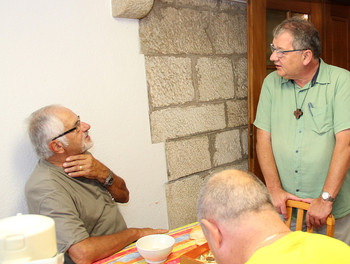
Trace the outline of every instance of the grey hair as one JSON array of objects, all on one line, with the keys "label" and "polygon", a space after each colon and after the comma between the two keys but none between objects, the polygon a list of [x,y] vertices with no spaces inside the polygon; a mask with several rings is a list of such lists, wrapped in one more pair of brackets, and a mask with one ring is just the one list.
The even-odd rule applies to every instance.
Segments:
[{"label": "grey hair", "polygon": [[203,219],[211,219],[217,221],[224,221],[237,218],[246,212],[257,212],[268,207],[274,210],[274,208],[270,194],[265,186],[255,175],[241,171],[235,170],[227,170],[213,176],[202,189],[199,196],[197,208],[197,215],[199,222]]},{"label": "grey hair", "polygon": [[280,24],[273,30],[273,34],[274,38],[286,31],[290,33],[293,37],[293,42],[292,44],[294,49],[309,49],[312,51],[314,59],[318,59],[321,55],[322,50],[319,32],[312,23],[303,19],[296,17],[285,20]]},{"label": "grey hair", "polygon": [[[55,116],[55,111],[63,107],[59,105],[49,105],[38,110],[32,113],[28,119],[28,133],[33,146],[37,154],[40,158],[47,159],[54,154],[49,148],[49,144],[52,139],[64,131],[64,124],[60,119]],[[68,142],[65,136],[56,139],[61,142],[66,146],[68,146]]]}]

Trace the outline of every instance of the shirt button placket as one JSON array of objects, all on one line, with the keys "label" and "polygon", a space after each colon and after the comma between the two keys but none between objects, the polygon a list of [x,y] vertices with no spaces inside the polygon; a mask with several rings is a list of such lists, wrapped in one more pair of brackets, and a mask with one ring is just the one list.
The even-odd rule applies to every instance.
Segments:
[{"label": "shirt button placket", "polygon": [[[301,170],[301,154],[303,138],[304,118],[305,117],[301,116],[300,119],[296,120],[295,141],[295,151],[294,166],[295,192],[297,196],[299,191],[300,193],[301,185],[301,177],[302,175],[300,174]],[[298,92],[298,96],[300,95],[302,98],[305,94],[303,91],[302,93]],[[300,101],[299,99],[298,102]]]}]

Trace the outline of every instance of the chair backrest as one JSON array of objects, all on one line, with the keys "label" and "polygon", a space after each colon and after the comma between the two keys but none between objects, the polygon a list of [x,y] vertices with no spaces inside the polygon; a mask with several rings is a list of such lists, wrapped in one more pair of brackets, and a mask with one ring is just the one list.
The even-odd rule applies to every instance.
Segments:
[{"label": "chair backrest", "polygon": [[[289,228],[291,227],[291,223],[293,207],[297,209],[297,214],[296,227],[295,231],[302,230],[304,214],[304,212],[308,210],[310,204],[303,202],[291,200],[287,200],[286,207],[287,205],[287,212],[288,218],[285,222],[286,224]],[[327,219],[327,231],[326,235],[332,237],[334,236],[334,232],[335,220],[334,215],[330,214]],[[309,229],[307,227],[307,232],[313,233],[313,227]]]}]

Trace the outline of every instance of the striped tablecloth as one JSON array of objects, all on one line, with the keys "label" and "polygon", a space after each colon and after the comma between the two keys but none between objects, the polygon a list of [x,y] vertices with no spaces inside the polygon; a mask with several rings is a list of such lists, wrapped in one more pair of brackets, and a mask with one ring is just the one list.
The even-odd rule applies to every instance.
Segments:
[{"label": "striped tablecloth", "polygon": [[[175,238],[175,244],[172,252],[165,263],[172,264],[180,263],[180,256],[185,253],[197,247],[194,240],[191,240],[189,236],[191,231],[194,227],[198,225],[198,222],[197,222],[172,230],[167,234]],[[147,263],[139,254],[136,247],[136,242],[127,247],[111,256],[96,262],[93,264],[121,263],[119,262],[128,263]]]}]

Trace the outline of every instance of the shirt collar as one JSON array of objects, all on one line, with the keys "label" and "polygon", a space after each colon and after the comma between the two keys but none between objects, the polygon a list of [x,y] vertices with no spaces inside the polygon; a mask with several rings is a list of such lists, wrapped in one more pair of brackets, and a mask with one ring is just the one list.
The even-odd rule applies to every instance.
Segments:
[{"label": "shirt collar", "polygon": [[321,62],[320,58],[319,60],[319,64],[318,68],[311,81],[311,87],[313,87],[316,83],[320,68]]},{"label": "shirt collar", "polygon": [[[317,83],[325,84],[330,83],[330,77],[326,70],[327,66],[328,68],[328,63],[327,65],[321,58],[319,59],[320,63],[319,66],[316,72],[311,81],[311,87],[312,87]],[[286,79],[282,77],[282,84],[285,83],[289,82],[294,83],[294,81],[289,79]]]},{"label": "shirt collar", "polygon": [[330,82],[330,74],[328,70],[326,69],[330,66],[327,64],[320,58],[320,60],[319,73],[317,78],[316,83],[325,84],[331,83]]}]

